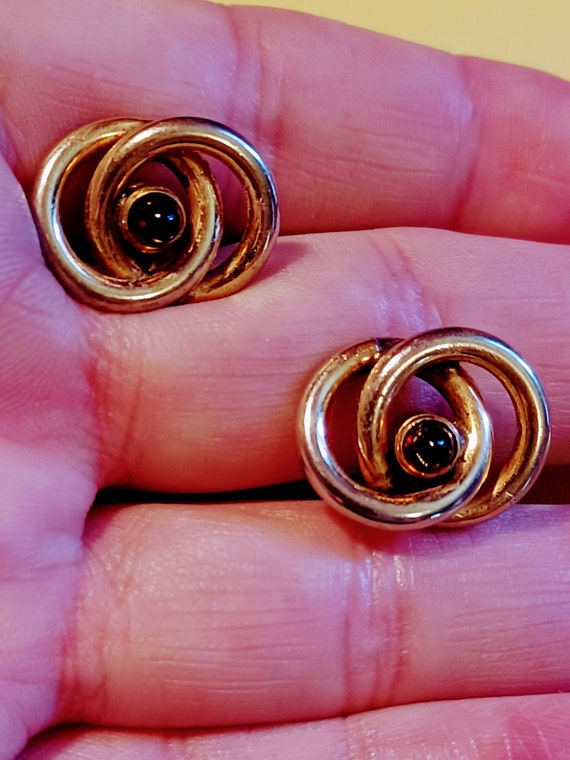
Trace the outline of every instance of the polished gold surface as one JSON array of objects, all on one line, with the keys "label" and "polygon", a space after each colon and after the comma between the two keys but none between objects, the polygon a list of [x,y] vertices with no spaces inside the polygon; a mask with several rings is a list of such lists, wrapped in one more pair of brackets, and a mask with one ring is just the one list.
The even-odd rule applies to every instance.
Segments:
[{"label": "polished gold surface", "polygon": [[[33,195],[33,206],[46,261],[68,292],[84,303],[103,310],[123,312],[143,311],[177,303],[223,297],[238,291],[255,276],[267,258],[278,234],[279,220],[276,190],[270,171],[256,150],[241,137],[223,125],[205,120],[180,117],[152,123],[129,119],[106,120],[82,127],[70,134],[53,149],[40,168]],[[128,211],[140,196],[153,191],[165,199],[174,195],[171,188],[139,185],[134,179],[145,166],[153,164],[166,168],[180,189],[180,197],[176,196],[186,228],[163,245],[138,243],[128,226]],[[214,267],[223,233],[220,193],[209,164],[202,156],[216,159],[233,172],[244,191],[246,202],[246,223],[243,235],[228,259]],[[84,235],[79,246],[73,247],[62,220],[62,210],[65,204],[77,205],[77,198],[71,196],[74,178],[96,161],[84,202]]]},{"label": "polished gold surface", "polygon": [[[549,419],[547,405],[541,385],[533,370],[515,351],[494,337],[462,328],[430,331],[408,340],[372,340],[352,347],[332,357],[316,374],[307,388],[301,406],[298,427],[300,448],[308,479],[319,495],[332,506],[362,522],[391,530],[420,528],[438,524],[448,527],[467,526],[498,514],[526,493],[538,475],[547,452],[549,441]],[[416,468],[402,464],[402,438],[411,427],[407,419],[396,433],[392,432],[390,409],[413,376],[418,376],[436,389],[450,406],[451,420],[429,413],[422,414],[420,420],[428,428],[433,421],[447,434],[437,441],[454,448],[450,462],[424,475]],[[480,366],[496,377],[507,391],[515,410],[517,429],[511,454],[493,483],[488,477],[492,459],[492,432],[491,421],[475,384],[460,362]],[[327,428],[331,404],[342,385],[360,374],[367,376],[359,398],[357,416],[358,452],[362,483],[344,472],[329,445]]]}]

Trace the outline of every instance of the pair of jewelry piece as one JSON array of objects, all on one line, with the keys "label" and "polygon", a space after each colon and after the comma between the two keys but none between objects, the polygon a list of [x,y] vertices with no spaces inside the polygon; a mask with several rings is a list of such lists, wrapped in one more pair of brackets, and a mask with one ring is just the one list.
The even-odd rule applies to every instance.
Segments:
[{"label": "pair of jewelry piece", "polygon": [[[344,349],[316,371],[301,400],[298,424],[299,447],[309,482],[328,504],[366,524],[392,530],[421,528],[434,525],[453,527],[470,525],[500,513],[529,490],[544,463],[550,436],[549,413],[543,390],[533,370],[516,352],[495,337],[459,327],[432,331],[407,340],[375,339]],[[56,146],[43,163],[33,194],[33,206],[47,264],[71,295],[87,305],[106,311],[131,312],[226,296],[238,291],[257,274],[270,253],[280,226],[277,197],[272,174],[256,150],[247,141],[220,123],[191,118],[176,118],[157,122],[123,119],[102,121],[77,129]],[[492,424],[481,395],[462,363],[472,363],[490,372],[505,388],[515,410],[517,428],[510,458],[492,479]],[[358,377],[362,383],[356,413],[358,474],[346,473],[331,448],[329,433],[334,402],[343,385]],[[221,259],[223,224],[221,193],[211,165],[216,164],[236,176],[245,196],[245,231],[229,255]],[[434,388],[447,403],[449,414],[415,413],[398,422],[392,411],[411,378],[418,377]],[[84,209],[83,225],[76,225],[77,195]]]}]

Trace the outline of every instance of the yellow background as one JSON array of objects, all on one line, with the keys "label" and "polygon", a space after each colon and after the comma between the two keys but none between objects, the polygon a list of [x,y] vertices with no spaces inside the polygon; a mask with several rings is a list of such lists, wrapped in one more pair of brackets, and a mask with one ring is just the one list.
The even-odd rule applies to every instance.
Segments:
[{"label": "yellow background", "polygon": [[539,68],[570,79],[570,0],[254,0],[247,4],[275,6],[318,14],[444,49],[454,52],[489,57]]}]

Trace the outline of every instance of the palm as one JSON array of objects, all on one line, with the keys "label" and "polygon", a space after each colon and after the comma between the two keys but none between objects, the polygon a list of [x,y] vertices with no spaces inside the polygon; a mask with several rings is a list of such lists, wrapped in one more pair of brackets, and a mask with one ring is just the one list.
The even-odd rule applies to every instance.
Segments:
[{"label": "palm", "polygon": [[[0,757],[33,759],[127,757],[161,759],[195,749],[205,757],[367,757],[383,748],[405,758],[432,747],[440,756],[452,746],[497,756],[517,735],[554,755],[564,743],[569,634],[566,574],[568,521],[564,508],[516,509],[474,531],[395,538],[373,534],[333,516],[318,502],[110,505],[90,510],[96,492],[104,486],[125,485],[146,491],[210,493],[281,483],[301,476],[293,432],[298,398],[313,369],[333,351],[374,335],[404,335],[440,324],[465,324],[496,333],[523,351],[546,383],[555,422],[551,464],[567,465],[570,418],[564,387],[570,365],[567,344],[567,207],[568,141],[558,117],[569,97],[566,85],[542,76],[471,61],[462,71],[445,56],[325,24],[249,10],[236,11],[231,25],[220,6],[151,3],[143,14],[132,4],[62,4],[66,25],[34,3],[0,11],[0,26],[13,32],[0,58],[5,81],[5,155],[0,174],[0,523],[2,527],[0,658]],[[28,189],[40,157],[68,129],[101,117],[121,115],[156,117],[186,112],[232,123],[272,159],[280,193],[285,234],[260,279],[234,297],[128,317],[92,312],[69,300],[45,268],[17,179]],[[190,729],[292,722],[296,726],[205,732]],[[527,93],[513,97],[508,116],[519,130],[505,130],[505,93]],[[370,71],[383,76],[371,98]],[[334,72],[334,92],[319,83]],[[30,108],[44,119],[30,124]],[[56,728],[76,721],[89,727]]]},{"label": "palm", "polygon": [[0,635],[0,648],[4,655],[0,669],[2,757],[10,757],[26,737],[23,715],[41,723],[52,708],[57,674],[60,670],[68,628],[75,604],[84,520],[97,488],[98,447],[97,428],[90,382],[90,358],[85,331],[77,307],[60,292],[43,265],[31,217],[24,204],[21,190],[5,164],[1,165],[1,189],[2,203],[0,263],[2,290],[0,351],[2,355],[2,391],[0,405],[2,494],[0,498],[3,529],[1,579],[4,626]]}]

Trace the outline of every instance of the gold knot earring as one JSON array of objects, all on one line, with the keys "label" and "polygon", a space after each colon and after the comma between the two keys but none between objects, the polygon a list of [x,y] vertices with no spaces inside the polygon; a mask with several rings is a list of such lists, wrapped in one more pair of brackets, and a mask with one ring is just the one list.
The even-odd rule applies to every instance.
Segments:
[{"label": "gold knot earring", "polygon": [[[33,193],[32,203],[46,261],[67,291],[78,300],[101,310],[124,312],[143,311],[178,303],[223,297],[238,291],[256,275],[270,253],[279,229],[278,200],[271,172],[255,149],[245,139],[223,125],[208,120],[179,117],[151,123],[132,119],[103,120],[80,128],[65,137],[48,155],[40,170]],[[219,161],[233,172],[245,192],[247,225],[231,256],[215,266],[223,231],[220,192],[205,156]],[[89,168],[92,173],[79,216],[83,222],[79,236],[63,228],[64,205],[74,201],[74,177]],[[171,183],[137,181],[137,174],[147,164],[159,165],[171,175]],[[79,245],[71,245],[72,234],[80,239]]]},{"label": "gold knot earring", "polygon": [[[366,524],[390,530],[412,529],[432,526],[457,527],[470,525],[497,515],[526,493],[538,475],[546,455],[550,436],[549,412],[542,387],[532,368],[509,346],[489,335],[462,328],[434,330],[406,340],[371,340],[351,347],[335,355],[319,369],[307,387],[301,405],[298,424],[299,445],[307,477],[318,494],[332,507]],[[505,388],[514,406],[517,428],[511,456],[501,468],[495,482],[489,482],[492,452],[492,423],[475,383],[460,364],[464,362],[480,366],[496,377]],[[359,399],[356,424],[360,475],[355,478],[344,472],[330,447],[327,435],[330,406],[342,384],[361,373],[366,377]],[[389,408],[406,383],[415,375],[428,382],[448,402],[450,417],[424,413],[412,415],[397,427],[395,435],[390,425]]]}]

